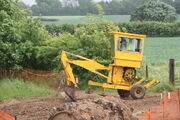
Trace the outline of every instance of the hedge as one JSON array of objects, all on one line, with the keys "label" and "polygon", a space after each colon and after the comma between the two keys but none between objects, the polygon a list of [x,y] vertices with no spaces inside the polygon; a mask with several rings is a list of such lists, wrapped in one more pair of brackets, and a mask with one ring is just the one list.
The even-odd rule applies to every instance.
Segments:
[{"label": "hedge", "polygon": [[73,34],[75,29],[76,27],[77,29],[77,26],[72,24],[57,24],[59,25],[53,24],[49,24],[45,25],[46,30],[49,32],[49,33],[57,35],[65,32]]},{"label": "hedge", "polygon": [[[126,22],[124,23],[114,23],[121,29],[119,30],[123,31],[122,29],[126,28],[126,29],[129,33],[142,34],[146,35],[150,37],[173,37],[180,36],[180,22],[171,23],[153,22]],[[73,34],[76,28],[77,28],[84,25],[82,24],[75,25],[71,24],[62,24],[58,25],[54,24],[49,24],[45,26],[48,32],[52,34],[56,34],[56,35],[61,33],[66,32]]]},{"label": "hedge", "polygon": [[171,37],[180,36],[180,22],[173,23],[169,23],[155,22],[130,22],[126,23],[117,23],[117,24],[119,27],[121,31],[123,27],[126,28],[129,33],[143,34],[146,35],[153,37]]}]

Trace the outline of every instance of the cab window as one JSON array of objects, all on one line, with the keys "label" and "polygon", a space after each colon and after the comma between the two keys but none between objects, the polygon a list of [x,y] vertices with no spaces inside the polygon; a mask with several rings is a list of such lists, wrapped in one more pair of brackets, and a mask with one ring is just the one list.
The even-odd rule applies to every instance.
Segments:
[{"label": "cab window", "polygon": [[142,40],[140,39],[134,38],[120,37],[119,36],[117,43],[118,41],[117,46],[117,50],[120,51],[128,52],[141,53],[142,47]]}]

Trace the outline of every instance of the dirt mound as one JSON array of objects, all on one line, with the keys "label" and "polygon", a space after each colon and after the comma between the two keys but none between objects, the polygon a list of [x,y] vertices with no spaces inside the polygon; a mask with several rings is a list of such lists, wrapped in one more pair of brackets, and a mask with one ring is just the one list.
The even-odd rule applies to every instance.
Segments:
[{"label": "dirt mound", "polygon": [[[108,120],[111,114],[112,120],[116,118],[119,119],[123,118],[124,116],[124,119],[130,119],[131,116],[139,117],[139,115],[143,112],[148,110],[158,105],[159,105],[160,99],[161,99],[160,94],[148,94],[143,98],[145,99],[140,99],[134,100],[130,97],[125,100],[120,99],[118,94],[116,93],[107,93],[108,96],[104,97],[97,95],[101,93],[102,92],[95,92],[91,94],[85,94],[85,93],[81,91],[77,91],[77,98],[78,98],[77,102],[71,102],[71,101],[68,97],[66,98],[60,96],[58,97],[44,98],[22,99],[19,98],[17,99],[6,100],[0,101],[0,109],[9,114],[12,116],[16,116],[18,120],[48,120],[49,117],[52,112],[52,108],[56,107],[62,110],[60,111],[66,110],[70,111],[75,116],[86,119],[87,118],[91,118],[92,120],[100,116],[104,117],[105,120]],[[132,116],[131,108],[135,109],[134,110]],[[121,114],[120,110],[123,110]],[[123,114],[123,117],[120,115]],[[104,118],[99,118],[102,119]]]},{"label": "dirt mound", "polygon": [[63,111],[67,111],[67,112],[72,114],[73,115],[78,119],[76,120],[129,120],[136,119],[131,115],[133,114],[133,110],[132,108],[128,108],[124,103],[124,100],[115,98],[116,97],[104,97],[102,98],[98,98],[82,100],[77,102],[74,102],[66,103],[57,108],[53,108],[57,111],[53,111],[56,113]]}]

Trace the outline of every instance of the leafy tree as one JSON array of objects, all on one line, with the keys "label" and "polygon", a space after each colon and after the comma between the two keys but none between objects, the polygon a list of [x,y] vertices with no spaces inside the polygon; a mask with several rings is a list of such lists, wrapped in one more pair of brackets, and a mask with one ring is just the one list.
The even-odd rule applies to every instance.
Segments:
[{"label": "leafy tree", "polygon": [[32,20],[32,19],[25,16],[25,12],[19,9],[18,3],[13,0],[0,0],[0,59],[1,57],[0,63],[0,67],[3,67],[7,69],[18,68],[22,66],[27,66],[32,62],[28,62],[32,57],[32,50],[33,52],[35,46],[40,45],[44,39],[48,38],[47,37],[43,28],[39,22]]},{"label": "leafy tree", "polygon": [[172,6],[173,6],[173,4],[174,0],[160,0],[160,1],[168,4]]},{"label": "leafy tree", "polygon": [[115,15],[124,14],[125,13],[123,9],[124,9],[123,2],[124,1],[115,0],[113,0],[109,2],[107,1],[100,1],[99,4],[102,5],[102,6],[104,10],[105,14],[110,15]]},{"label": "leafy tree", "polygon": [[97,14],[97,11],[95,7],[92,3],[92,0],[78,0],[78,5],[79,3],[78,8],[80,11],[82,15],[86,15],[88,13],[92,13]]},{"label": "leafy tree", "polygon": [[23,2],[18,2],[20,9],[29,9],[31,7],[28,5]]},{"label": "leafy tree", "polygon": [[122,6],[123,7],[121,2],[116,0],[112,0],[109,4],[109,12],[112,14],[117,15],[115,14],[120,14],[121,10],[122,10]]},{"label": "leafy tree", "polygon": [[174,3],[174,7],[175,7],[178,14],[180,14],[180,0],[175,0]]},{"label": "leafy tree", "polygon": [[103,1],[99,2],[103,7],[105,12],[105,14],[112,15],[118,14],[116,15],[122,14],[124,15],[131,14],[137,7],[145,2],[149,1],[151,0],[112,0],[108,2],[107,1]]},{"label": "leafy tree", "polygon": [[50,16],[55,15],[60,15],[61,10],[62,6],[61,2],[58,0],[36,0],[36,2],[37,4],[32,6],[33,15],[44,15],[48,16],[52,15]]},{"label": "leafy tree", "polygon": [[131,21],[153,21],[170,22],[174,22],[177,18],[176,9],[171,6],[167,4],[162,2],[150,1],[151,2],[147,2],[138,8],[131,16]]},{"label": "leafy tree", "polygon": [[[54,15],[85,15],[88,13],[90,13],[97,14],[98,12],[92,4],[91,4],[93,0],[36,0],[36,2],[37,4],[32,6],[31,8],[33,12],[33,15],[49,15],[47,16]],[[105,14],[110,15],[117,15],[124,14],[122,15],[132,14],[137,8],[138,7],[146,2],[150,1],[154,1],[158,2],[160,1],[168,4],[176,8],[177,12],[180,13],[179,10],[180,9],[179,0],[117,0],[103,1],[104,0],[97,2],[103,7]]]}]

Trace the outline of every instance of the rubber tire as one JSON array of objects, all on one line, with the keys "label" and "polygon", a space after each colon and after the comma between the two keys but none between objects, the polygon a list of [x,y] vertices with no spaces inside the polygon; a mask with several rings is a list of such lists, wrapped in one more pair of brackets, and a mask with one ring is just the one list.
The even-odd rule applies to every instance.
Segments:
[{"label": "rubber tire", "polygon": [[[133,86],[130,91],[131,97],[134,99],[142,99],[145,95],[145,91],[146,91],[144,87],[142,85],[138,84],[138,85]],[[141,90],[142,93],[138,96],[137,97],[136,92],[137,90]]]},{"label": "rubber tire", "polygon": [[70,120],[77,120],[77,118],[72,114],[68,112],[65,111],[59,112],[53,115],[52,114],[48,120],[65,120],[63,119]]},{"label": "rubber tire", "polygon": [[118,93],[121,98],[129,97],[130,93],[130,91],[119,89],[117,91]]}]

